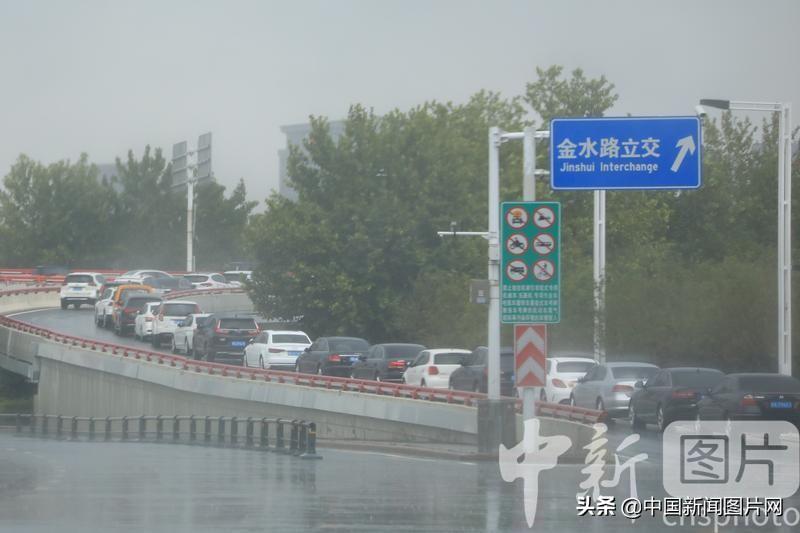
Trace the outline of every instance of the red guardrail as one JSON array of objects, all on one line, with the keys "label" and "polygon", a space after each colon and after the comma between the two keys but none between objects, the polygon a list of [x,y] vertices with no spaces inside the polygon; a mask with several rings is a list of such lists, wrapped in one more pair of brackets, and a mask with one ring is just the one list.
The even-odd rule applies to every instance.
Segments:
[{"label": "red guardrail", "polygon": [[[480,393],[423,387],[394,383],[254,368],[195,360],[186,357],[68,335],[0,315],[0,324],[13,329],[45,338],[54,342],[145,361],[153,362],[188,371],[228,377],[324,388],[352,392],[367,393],[414,399],[452,403],[474,406],[478,400],[487,398],[486,394]],[[587,423],[596,423],[606,419],[607,412],[561,404],[536,401],[538,415]],[[198,289],[167,293],[165,299],[174,299],[188,296],[246,292],[240,288]],[[12,296],[26,293],[55,292],[60,288],[50,286],[0,291],[0,297]],[[521,412],[521,400],[516,399],[516,410]]]}]

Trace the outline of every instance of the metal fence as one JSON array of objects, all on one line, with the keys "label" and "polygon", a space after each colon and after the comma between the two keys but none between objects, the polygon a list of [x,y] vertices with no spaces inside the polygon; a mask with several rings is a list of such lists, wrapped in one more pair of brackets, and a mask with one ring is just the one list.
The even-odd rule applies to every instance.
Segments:
[{"label": "metal fence", "polygon": [[241,418],[233,416],[173,416],[151,415],[93,418],[61,415],[12,413],[0,415],[0,425],[13,426],[17,434],[65,440],[73,440],[133,442],[165,442],[217,446],[239,447],[288,454],[307,459],[321,459],[316,450],[316,423],[307,421],[276,418]]}]

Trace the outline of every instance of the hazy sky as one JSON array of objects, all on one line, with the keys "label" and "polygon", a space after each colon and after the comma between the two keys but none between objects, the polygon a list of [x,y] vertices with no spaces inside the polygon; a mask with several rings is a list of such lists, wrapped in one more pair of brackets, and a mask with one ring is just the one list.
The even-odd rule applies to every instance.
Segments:
[{"label": "hazy sky", "polygon": [[251,197],[261,200],[277,185],[277,150],[285,144],[280,125],[305,122],[310,114],[341,118],[351,103],[363,103],[380,113],[395,107],[404,109],[429,99],[463,101],[482,87],[511,95],[521,94],[537,67],[553,64],[582,68],[591,76],[607,75],[621,95],[614,112],[648,115],[691,114],[699,97],[787,101],[794,102],[794,125],[800,123],[800,0],[700,1],[607,0],[427,1],[418,0],[238,1],[60,1],[0,0],[0,174],[4,175],[20,152],[47,163],[87,152],[95,163],[111,162],[132,147],[138,154],[147,143],[170,152],[172,143],[208,131],[214,133],[214,170],[226,186],[244,177]]}]

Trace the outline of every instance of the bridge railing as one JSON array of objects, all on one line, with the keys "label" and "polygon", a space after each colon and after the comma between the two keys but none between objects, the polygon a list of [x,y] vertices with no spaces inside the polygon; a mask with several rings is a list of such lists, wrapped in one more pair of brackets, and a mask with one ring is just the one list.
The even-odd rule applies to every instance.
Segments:
[{"label": "bridge railing", "polygon": [[168,442],[241,447],[288,454],[310,459],[322,458],[316,453],[316,423],[307,421],[276,418],[238,418],[234,416],[172,416],[150,415],[111,417],[98,418],[42,414],[14,414],[0,414],[0,425],[13,426],[18,434],[68,440],[113,441]]},{"label": "bridge railing", "polygon": [[[66,334],[0,315],[0,324],[15,330],[39,336],[54,342],[129,358],[151,362],[193,372],[269,382],[332,389],[351,392],[385,395],[403,398],[461,404],[467,406],[476,406],[478,401],[488,397],[484,393],[414,386],[401,383],[392,383],[341,377],[299,373],[247,367],[196,360],[182,356],[74,336]],[[608,414],[603,411],[537,401],[537,411],[539,415],[585,423],[593,423],[604,420]],[[198,289],[168,293],[165,298],[172,299],[198,295],[244,293],[246,289],[238,288]],[[34,287],[29,288],[0,291],[0,297],[41,292],[55,292],[59,287]],[[517,398],[516,411],[521,412],[521,401]]]}]

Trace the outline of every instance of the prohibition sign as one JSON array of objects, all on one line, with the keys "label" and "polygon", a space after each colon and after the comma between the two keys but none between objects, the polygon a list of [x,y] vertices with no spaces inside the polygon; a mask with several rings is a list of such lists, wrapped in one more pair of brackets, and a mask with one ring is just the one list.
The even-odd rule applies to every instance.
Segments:
[{"label": "prohibition sign", "polygon": [[554,251],[555,247],[555,241],[551,234],[542,233],[537,235],[536,235],[533,241],[533,248],[535,252],[541,255],[546,255]]},{"label": "prohibition sign", "polygon": [[523,227],[527,224],[528,220],[528,214],[523,208],[519,207],[512,207],[506,214],[506,221],[509,226],[513,229],[519,229]]},{"label": "prohibition sign", "polygon": [[509,252],[515,255],[519,255],[525,253],[529,247],[529,243],[528,239],[525,235],[519,234],[513,234],[506,240],[506,247]]},{"label": "prohibition sign", "polygon": [[554,264],[550,261],[545,259],[540,259],[534,263],[533,268],[533,274],[536,279],[543,282],[548,281],[552,278],[555,272]]},{"label": "prohibition sign", "polygon": [[533,216],[533,221],[535,225],[539,228],[543,229],[547,229],[551,227],[555,222],[556,218],[554,212],[550,207],[544,206],[540,206],[534,211]]},{"label": "prohibition sign", "polygon": [[528,267],[523,261],[519,260],[514,260],[509,262],[506,268],[506,274],[509,279],[516,282],[521,281],[527,276],[528,272]]}]

